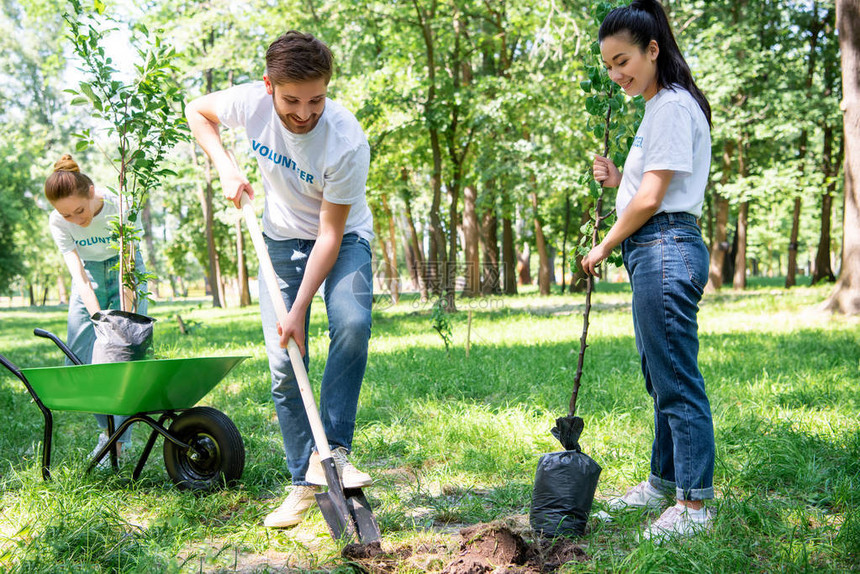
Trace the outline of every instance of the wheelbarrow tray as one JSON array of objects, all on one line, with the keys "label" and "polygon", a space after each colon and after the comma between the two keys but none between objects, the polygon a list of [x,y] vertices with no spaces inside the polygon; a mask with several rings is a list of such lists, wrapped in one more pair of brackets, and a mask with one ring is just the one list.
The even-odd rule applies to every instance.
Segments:
[{"label": "wheelbarrow tray", "polygon": [[44,404],[50,409],[119,415],[129,415],[191,408],[226,376],[245,356],[223,356],[148,360],[113,363],[20,369]]}]

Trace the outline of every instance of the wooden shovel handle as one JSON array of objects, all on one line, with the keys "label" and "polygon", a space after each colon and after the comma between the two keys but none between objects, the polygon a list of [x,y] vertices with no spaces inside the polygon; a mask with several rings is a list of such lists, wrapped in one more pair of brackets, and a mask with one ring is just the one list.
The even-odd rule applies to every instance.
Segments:
[{"label": "wooden shovel handle", "polygon": [[[284,326],[288,312],[285,303],[280,295],[280,287],[259,226],[253,204],[247,194],[243,191],[240,202],[241,209],[259,261],[262,275],[279,323]],[[321,459],[331,458],[331,450],[320,418],[315,399],[304,364],[302,355],[295,340],[290,337],[287,348],[316,445]],[[235,162],[235,158],[230,154],[231,159]]]}]

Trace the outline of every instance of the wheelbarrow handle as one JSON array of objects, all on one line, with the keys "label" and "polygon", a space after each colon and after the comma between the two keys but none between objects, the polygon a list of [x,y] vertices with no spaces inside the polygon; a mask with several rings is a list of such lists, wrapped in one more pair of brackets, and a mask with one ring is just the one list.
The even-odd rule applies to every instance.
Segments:
[{"label": "wheelbarrow handle", "polygon": [[84,364],[65,343],[54,334],[46,330],[39,328],[35,328],[33,332],[35,336],[52,340],[76,366]]},{"label": "wheelbarrow handle", "polygon": [[[288,313],[285,302],[280,296],[280,287],[259,226],[253,204],[247,194],[243,191],[240,202],[241,209],[259,261],[262,275],[279,323],[284,325]],[[317,449],[321,459],[331,458],[331,452],[319,414],[302,355],[295,340],[290,338],[288,344],[288,351]]]}]

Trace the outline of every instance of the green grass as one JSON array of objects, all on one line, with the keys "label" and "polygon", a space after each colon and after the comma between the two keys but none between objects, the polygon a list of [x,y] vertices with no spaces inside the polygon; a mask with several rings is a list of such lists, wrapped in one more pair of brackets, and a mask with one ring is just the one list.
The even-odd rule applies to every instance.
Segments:
[{"label": "green grass", "polygon": [[[634,542],[649,516],[635,513],[609,525],[592,521],[581,543],[592,560],[566,566],[569,572],[845,572],[860,567],[860,324],[815,311],[830,287],[801,287],[788,291],[767,283],[747,292],[726,291],[705,297],[700,314],[700,362],[711,398],[717,442],[715,529],[705,536],[659,547]],[[157,355],[164,357],[246,354],[251,356],[200,402],[226,412],[241,430],[247,450],[246,471],[238,488],[201,497],[177,491],[166,476],[158,447],[138,482],[130,482],[131,469],[84,475],[85,457],[96,441],[96,427],[90,414],[56,412],[53,480],[43,483],[38,470],[42,417],[19,381],[3,370],[0,379],[0,570],[27,572],[76,572],[349,571],[317,511],[300,528],[274,532],[261,527],[262,517],[278,503],[289,480],[269,392],[269,377],[256,308],[217,310],[196,302],[155,303]],[[407,296],[396,306],[375,311],[370,358],[361,398],[354,446],[356,463],[373,473],[377,482],[368,490],[388,548],[421,547],[427,559],[403,561],[400,572],[439,571],[456,553],[459,526],[527,513],[538,454],[560,448],[548,431],[556,417],[566,413],[581,333],[582,295],[541,297],[528,293],[515,297],[459,301],[462,312],[452,318],[454,346],[448,354],[430,324],[430,308]],[[595,505],[646,477],[653,427],[651,407],[638,368],[626,284],[603,284],[595,298],[579,413],[586,420],[583,447],[603,468]],[[65,335],[65,310],[56,307],[0,309],[0,352],[22,367],[58,365],[62,357],[50,342],[31,336],[37,326]],[[310,326],[311,380],[321,377],[327,345],[325,310],[317,299]],[[469,308],[473,313],[470,356],[464,354]],[[175,313],[195,327],[189,336],[179,334]],[[136,428],[134,453],[143,447],[144,431]]]}]

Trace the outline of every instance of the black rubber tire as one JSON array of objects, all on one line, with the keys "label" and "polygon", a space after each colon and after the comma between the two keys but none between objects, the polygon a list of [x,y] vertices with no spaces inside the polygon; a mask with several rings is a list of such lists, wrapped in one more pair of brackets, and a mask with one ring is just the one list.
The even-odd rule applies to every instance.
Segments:
[{"label": "black rubber tire", "polygon": [[165,466],[168,474],[176,485],[183,490],[206,491],[229,486],[239,480],[244,470],[245,452],[243,440],[237,428],[228,416],[212,407],[195,407],[184,412],[172,422],[168,430],[177,439],[192,446],[192,450],[186,451],[165,438],[163,453]]}]

